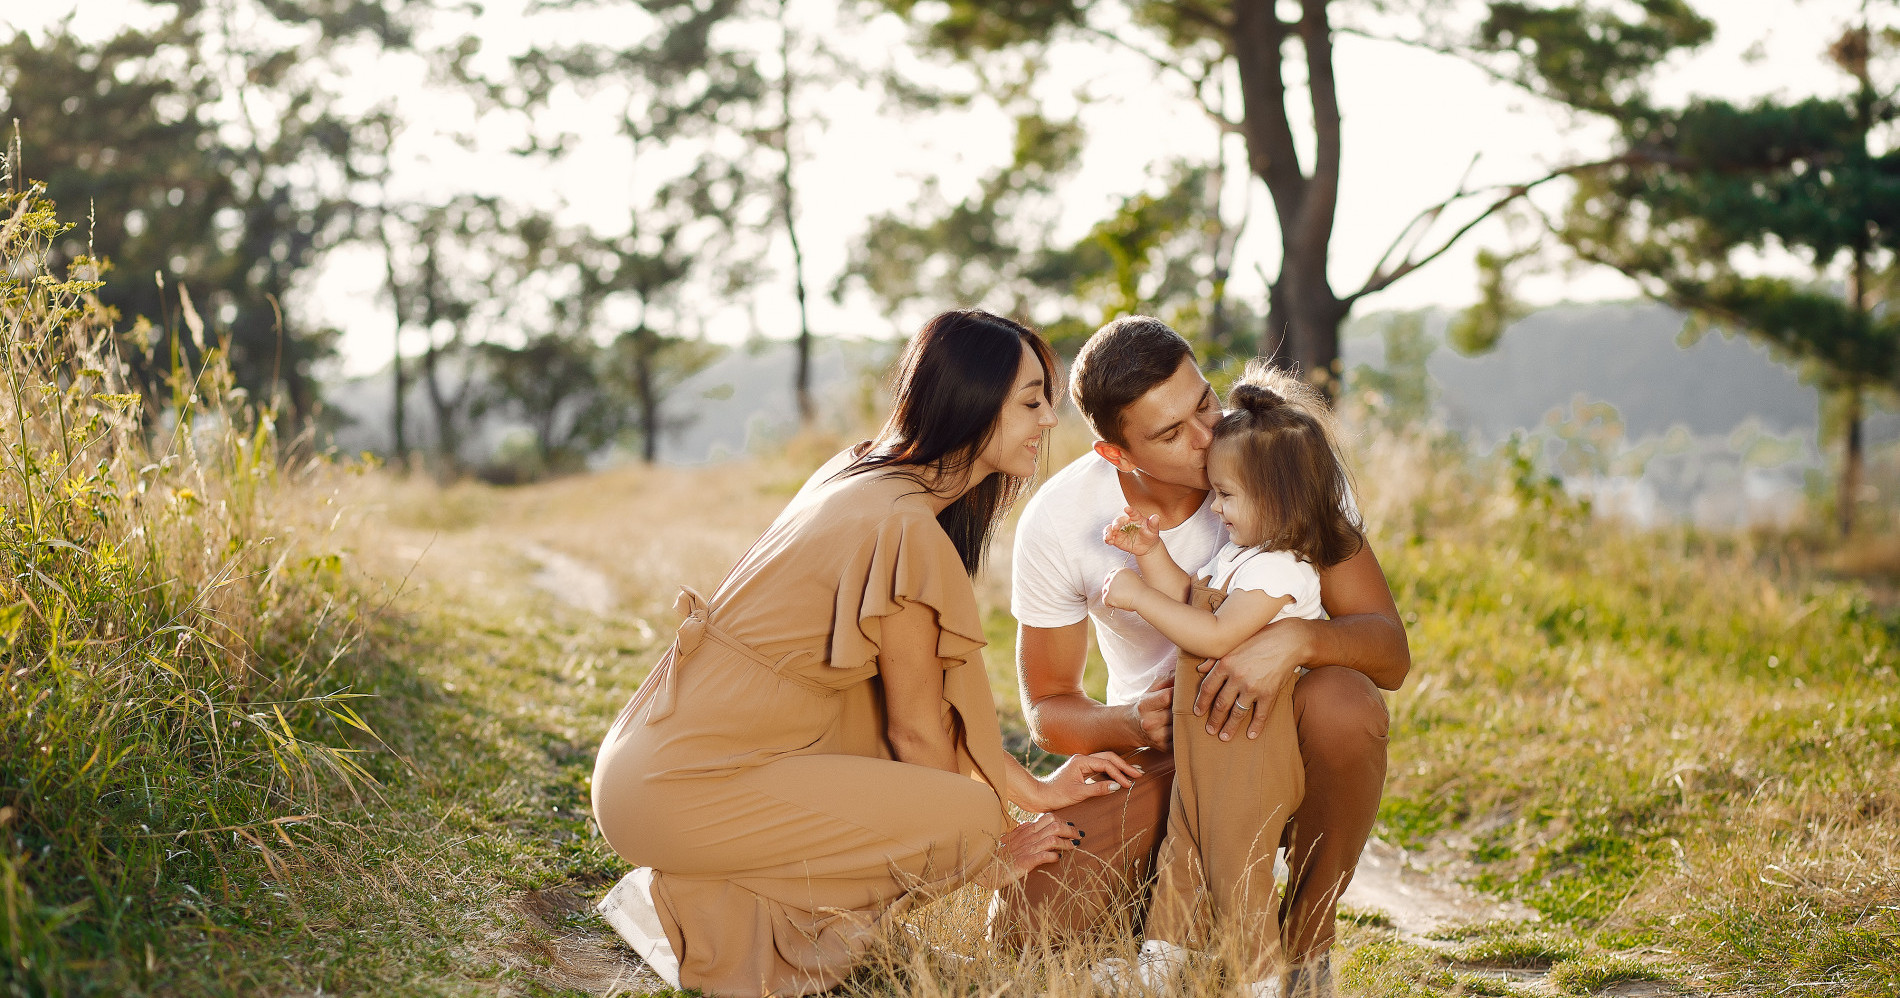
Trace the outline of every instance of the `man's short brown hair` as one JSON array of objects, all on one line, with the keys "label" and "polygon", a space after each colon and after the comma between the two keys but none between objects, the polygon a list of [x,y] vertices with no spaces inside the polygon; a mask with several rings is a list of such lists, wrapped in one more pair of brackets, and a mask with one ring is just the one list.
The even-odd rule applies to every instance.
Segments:
[{"label": "man's short brown hair", "polygon": [[1071,396],[1099,439],[1121,446],[1126,446],[1120,418],[1127,407],[1178,371],[1182,359],[1192,356],[1191,346],[1181,335],[1159,319],[1146,316],[1124,316],[1107,323],[1089,338],[1077,355],[1071,374]]}]

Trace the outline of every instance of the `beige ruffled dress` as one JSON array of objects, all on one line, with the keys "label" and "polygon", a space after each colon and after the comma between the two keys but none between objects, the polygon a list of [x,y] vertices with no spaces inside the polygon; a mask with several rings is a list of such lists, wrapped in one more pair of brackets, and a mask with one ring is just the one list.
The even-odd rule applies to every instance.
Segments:
[{"label": "beige ruffled dress", "polygon": [[[780,515],[709,600],[684,589],[678,606],[688,616],[671,647],[623,711],[601,746],[592,782],[595,818],[609,843],[626,862],[656,869],[652,893],[685,986],[717,995],[799,995],[826,990],[840,982],[873,939],[881,923],[909,904],[964,884],[988,863],[1008,820],[996,787],[1004,786],[1004,753],[980,649],[985,644],[971,581],[917,484],[898,474],[870,473],[807,489]],[[945,716],[958,732],[963,775],[896,762],[886,739],[878,657],[881,618],[899,612],[902,600],[928,605],[939,618]]]}]

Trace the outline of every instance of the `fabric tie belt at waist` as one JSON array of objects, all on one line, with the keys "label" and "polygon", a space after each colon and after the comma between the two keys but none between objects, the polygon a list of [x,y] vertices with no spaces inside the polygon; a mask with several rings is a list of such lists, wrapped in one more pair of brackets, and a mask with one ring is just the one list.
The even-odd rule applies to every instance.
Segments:
[{"label": "fabric tie belt at waist", "polygon": [[835,696],[838,691],[805,677],[785,672],[782,668],[792,660],[809,653],[801,651],[792,652],[775,661],[742,642],[711,622],[709,602],[692,587],[682,586],[673,608],[684,617],[671,646],[644,682],[623,713],[621,723],[629,719],[642,703],[652,703],[644,723],[651,724],[672,714],[677,702],[677,671],[684,660],[689,659],[704,642],[709,640],[775,674],[780,678],[822,695]]}]

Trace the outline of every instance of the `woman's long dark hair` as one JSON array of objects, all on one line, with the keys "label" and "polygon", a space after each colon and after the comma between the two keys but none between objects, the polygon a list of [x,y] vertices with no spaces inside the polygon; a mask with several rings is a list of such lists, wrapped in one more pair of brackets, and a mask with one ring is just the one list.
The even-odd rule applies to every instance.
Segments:
[{"label": "woman's long dark hair", "polygon": [[[873,448],[839,473],[839,478],[897,466],[919,469],[911,475],[923,486],[926,471],[941,481],[954,481],[967,472],[994,432],[1003,405],[1013,394],[1024,344],[1034,352],[1042,368],[1044,403],[1052,405],[1061,395],[1057,382],[1059,366],[1053,350],[1037,333],[1014,321],[979,309],[944,312],[927,321],[905,349],[894,384],[893,409]],[[974,577],[997,525],[1031,480],[999,472],[985,478],[939,514],[938,521],[953,542],[968,573]]]}]

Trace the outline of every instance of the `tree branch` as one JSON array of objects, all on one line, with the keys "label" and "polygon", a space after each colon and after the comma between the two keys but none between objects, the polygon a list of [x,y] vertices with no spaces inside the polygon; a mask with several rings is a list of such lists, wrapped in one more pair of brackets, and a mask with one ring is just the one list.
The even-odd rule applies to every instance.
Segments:
[{"label": "tree branch", "polygon": [[1359,28],[1344,27],[1336,29],[1338,33],[1373,41],[1409,47],[1455,59],[1473,67],[1495,81],[1515,87],[1541,99],[1556,100],[1552,96],[1539,90],[1528,81],[1497,69],[1476,59],[1468,50],[1445,44],[1424,40],[1377,34]]},{"label": "tree branch", "polygon": [[[1476,190],[1465,190],[1462,178],[1458,189],[1452,195],[1423,210],[1404,227],[1382,256],[1361,288],[1344,299],[1349,304],[1383,289],[1441,256],[1480,223],[1512,204],[1527,197],[1533,190],[1554,180],[1618,166],[1662,161],[1664,157],[1655,150],[1636,150],[1613,158],[1565,166],[1534,180]],[[1422,256],[1415,256],[1418,245],[1434,223],[1454,204],[1493,193],[1495,198],[1477,215],[1461,226],[1434,249]],[[1386,265],[1403,248],[1401,261],[1388,270]]]},{"label": "tree branch", "polygon": [[1314,163],[1301,212],[1298,240],[1301,246],[1323,248],[1329,245],[1338,197],[1342,139],[1341,116],[1332,56],[1331,29],[1327,12],[1328,0],[1303,0],[1303,15],[1298,28],[1306,57],[1309,101],[1313,113],[1316,138]]},{"label": "tree branch", "polygon": [[1236,22],[1217,17],[1191,3],[1168,3],[1169,8],[1186,18],[1211,29],[1219,35],[1224,37],[1232,35],[1236,28]]},{"label": "tree branch", "polygon": [[1080,25],[1080,31],[1125,49],[1148,61],[1159,71],[1179,77],[1189,88],[1195,100],[1223,134],[1243,134],[1242,125],[1227,118],[1221,110],[1209,103],[1205,95],[1205,88],[1212,74],[1205,72],[1197,76],[1180,67],[1176,62],[1151,52],[1117,34],[1092,25]]}]

